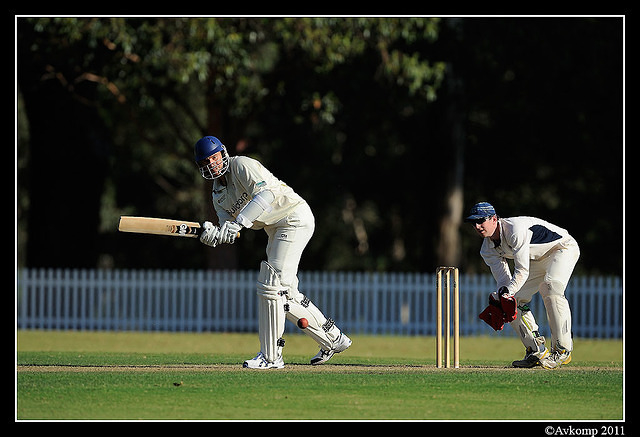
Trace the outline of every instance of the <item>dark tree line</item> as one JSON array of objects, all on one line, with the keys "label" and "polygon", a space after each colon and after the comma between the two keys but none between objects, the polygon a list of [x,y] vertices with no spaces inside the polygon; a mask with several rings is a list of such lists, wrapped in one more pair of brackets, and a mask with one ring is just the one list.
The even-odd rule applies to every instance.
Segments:
[{"label": "dark tree line", "polygon": [[336,269],[430,271],[439,263],[454,263],[469,271],[486,271],[478,257],[479,241],[460,219],[477,200],[491,201],[502,216],[537,215],[570,230],[582,247],[578,272],[620,274],[622,269],[623,140],[622,121],[622,19],[613,18],[383,18],[379,19],[227,18],[143,18],[18,18],[17,71],[18,96],[17,185],[18,264],[37,267],[197,268],[256,268],[263,255],[266,236],[248,230],[233,247],[210,249],[191,240],[116,233],[119,215],[139,215],[216,221],[209,199],[210,185],[201,178],[193,162],[192,146],[201,135],[216,135],[226,143],[231,153],[256,157],[309,201],[316,216],[316,232],[303,258],[301,269]]}]

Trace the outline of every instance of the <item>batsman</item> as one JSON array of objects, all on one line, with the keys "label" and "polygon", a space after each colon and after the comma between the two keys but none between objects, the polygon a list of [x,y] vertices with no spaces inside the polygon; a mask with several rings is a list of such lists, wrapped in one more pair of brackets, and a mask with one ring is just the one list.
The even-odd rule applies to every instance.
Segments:
[{"label": "batsman", "polygon": [[[571,330],[571,310],[565,295],[565,289],[581,252],[576,241],[565,229],[535,217],[520,217],[502,218],[497,215],[493,206],[485,201],[472,206],[469,216],[465,218],[483,239],[480,254],[490,269],[497,283],[497,291],[490,294],[488,307],[480,314],[480,318],[497,330],[501,330],[504,323],[509,323],[519,336],[526,349],[524,359],[512,362],[513,367],[534,367],[540,365],[549,370],[570,362],[573,345]],[[550,345],[546,344],[545,338],[539,334],[538,326],[529,306],[532,297],[538,291],[543,299],[551,333]],[[513,275],[506,259],[513,260]]]},{"label": "batsman", "polygon": [[277,178],[258,161],[247,156],[229,156],[226,148],[218,138],[206,135],[195,143],[195,160],[202,176],[208,180],[212,180],[212,200],[219,224],[204,222],[200,241],[209,246],[215,247],[220,244],[233,244],[239,232],[245,228],[255,230],[263,229],[267,235],[266,260],[261,262],[257,282],[260,351],[255,357],[244,362],[242,367],[256,369],[284,368],[283,356],[285,319],[295,323],[304,317],[309,323],[304,332],[319,344],[321,350],[309,361],[313,366],[327,362],[334,354],[346,350],[351,344],[351,340],[298,289],[297,272],[302,253],[314,232],[315,222],[313,214],[307,202],[287,185]]}]

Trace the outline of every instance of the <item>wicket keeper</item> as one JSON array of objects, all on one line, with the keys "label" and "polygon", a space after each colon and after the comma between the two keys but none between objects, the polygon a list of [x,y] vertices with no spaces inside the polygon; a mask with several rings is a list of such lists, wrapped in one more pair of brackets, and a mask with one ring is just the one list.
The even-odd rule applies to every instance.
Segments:
[{"label": "wicket keeper", "polygon": [[[581,252],[576,240],[564,229],[538,218],[524,217],[500,218],[493,206],[485,201],[474,205],[465,219],[483,239],[480,253],[497,283],[497,292],[491,294],[489,308],[494,305],[515,300],[518,312],[513,305],[514,319],[507,320],[519,336],[526,349],[524,360],[513,361],[512,366],[529,368],[539,365],[549,370],[570,362],[573,346],[571,328],[571,313],[569,304],[565,296],[565,289]],[[551,334],[551,342],[548,348],[544,337],[539,334],[537,324],[529,306],[532,296],[539,291],[545,306]],[[496,330],[502,329],[499,323],[491,322],[480,316]],[[514,270],[512,275],[507,259],[513,260]]]},{"label": "wicket keeper", "polygon": [[302,331],[318,343],[320,350],[309,362],[313,365],[323,364],[335,354],[346,350],[351,344],[351,340],[305,296],[299,291],[297,273],[302,253],[314,232],[315,222],[311,209],[304,199],[256,160],[245,156],[229,156],[226,148],[218,138],[206,135],[195,143],[195,159],[201,174],[205,179],[213,181],[212,202],[219,220],[219,226],[205,221],[200,239],[202,243],[214,247],[220,244],[233,244],[240,229],[264,230],[268,236],[266,251],[267,259],[261,262],[257,283],[260,351],[255,357],[244,362],[242,367],[257,369],[284,368],[283,354],[285,319],[295,323],[302,318],[307,318],[308,326]]}]

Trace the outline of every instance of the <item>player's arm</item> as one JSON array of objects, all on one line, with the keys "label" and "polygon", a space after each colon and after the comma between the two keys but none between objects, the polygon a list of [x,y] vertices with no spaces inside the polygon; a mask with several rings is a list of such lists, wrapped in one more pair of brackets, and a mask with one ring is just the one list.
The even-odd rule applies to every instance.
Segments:
[{"label": "player's arm", "polygon": [[235,161],[237,178],[238,182],[246,191],[252,197],[250,201],[237,215],[235,221],[245,227],[250,229],[253,225],[253,222],[257,220],[263,212],[272,212],[272,205],[275,200],[275,195],[278,191],[278,186],[282,183],[274,177],[260,162],[254,159],[246,157],[240,157]]},{"label": "player's arm", "polygon": [[527,229],[526,231],[517,234],[515,233],[512,235],[509,243],[513,250],[514,262],[514,271],[511,279],[509,283],[506,287],[508,291],[509,295],[513,296],[524,284],[528,278],[530,265],[530,249],[531,231]]},{"label": "player's arm", "polygon": [[253,227],[253,223],[264,211],[269,212],[272,210],[271,203],[276,198],[270,190],[263,190],[254,196],[238,214],[234,220],[227,220],[220,227],[220,233],[219,242],[224,243],[233,244],[243,226],[247,228]]},{"label": "player's arm", "polygon": [[271,212],[272,208],[271,205],[275,199],[274,193],[269,189],[267,180],[273,179],[269,172],[259,161],[246,157],[240,157],[234,161],[234,170],[238,183],[245,188],[246,192],[251,193],[253,197],[236,216],[235,220],[226,221],[221,227],[221,242],[226,243],[233,243],[238,232],[242,227],[251,228],[253,224],[260,216],[264,212]]},{"label": "player's arm", "polygon": [[266,189],[256,194],[252,199],[237,215],[235,221],[239,224],[247,228],[251,228],[253,224],[263,212],[271,212],[272,208],[271,203],[275,200],[275,196],[272,191]]},{"label": "player's arm", "polygon": [[492,275],[496,281],[498,289],[509,284],[512,278],[508,264],[505,258],[498,254],[496,250],[492,247],[494,243],[485,241],[481,249],[481,256],[486,265],[490,268]]},{"label": "player's arm", "polygon": [[274,194],[269,190],[263,190],[254,196],[250,202],[246,204],[244,208],[240,211],[234,220],[228,219],[220,226],[217,238],[219,243],[233,244],[242,227],[249,228],[253,227],[253,222],[264,212],[270,212],[272,209],[271,204],[275,198]]}]

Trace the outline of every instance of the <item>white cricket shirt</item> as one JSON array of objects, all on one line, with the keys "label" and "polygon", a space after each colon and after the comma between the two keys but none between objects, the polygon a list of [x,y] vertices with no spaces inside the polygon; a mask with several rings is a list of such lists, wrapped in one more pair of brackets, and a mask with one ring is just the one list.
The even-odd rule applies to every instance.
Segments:
[{"label": "white cricket shirt", "polygon": [[219,178],[214,180],[212,194],[213,204],[221,225],[225,220],[234,220],[243,208],[252,200],[255,195],[264,190],[269,190],[274,194],[275,198],[271,205],[273,209],[269,212],[263,212],[253,223],[252,229],[261,229],[265,226],[272,225],[288,215],[297,205],[305,203],[304,199],[285,183],[277,178],[257,160],[244,156],[231,156],[229,160],[228,170],[224,175],[226,179],[227,185],[222,185]]},{"label": "white cricket shirt", "polygon": [[[500,241],[498,246],[488,237],[483,239],[483,243],[480,252],[483,259],[490,268],[499,288],[505,285],[512,295],[519,290],[526,281],[529,275],[529,262],[543,259],[572,239],[567,230],[537,218],[522,216],[524,217],[500,218],[498,222],[500,229]],[[514,259],[514,271],[512,277],[506,259]]]}]

